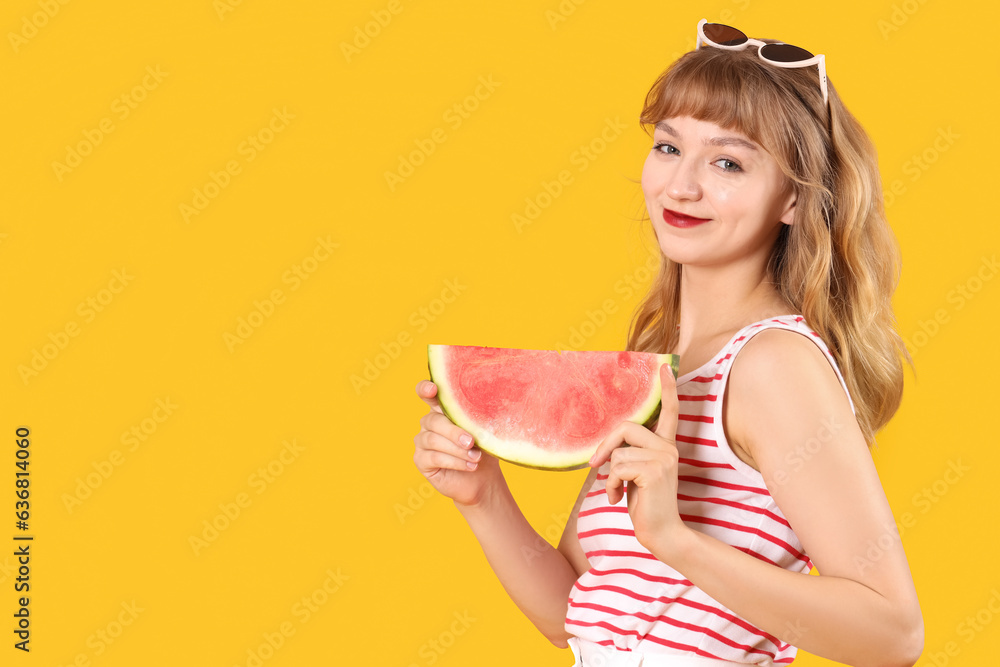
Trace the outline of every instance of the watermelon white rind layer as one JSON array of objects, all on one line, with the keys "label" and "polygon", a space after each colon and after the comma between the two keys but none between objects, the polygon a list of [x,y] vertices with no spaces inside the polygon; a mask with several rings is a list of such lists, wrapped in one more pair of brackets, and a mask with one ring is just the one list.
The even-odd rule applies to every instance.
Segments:
[{"label": "watermelon white rind layer", "polygon": [[[438,397],[443,413],[457,425],[472,434],[478,447],[498,458],[524,467],[546,470],[573,470],[587,467],[591,456],[610,431],[622,421],[646,424],[658,411],[661,401],[660,367],[667,364],[677,377],[679,359],[678,355],[631,352],[564,352],[440,345],[428,345],[428,363],[431,379],[438,387]],[[487,420],[458,385],[463,372],[479,373],[478,381],[490,384],[490,368],[501,376],[520,363],[528,379],[508,393]],[[559,379],[554,373],[564,373],[571,394],[560,394],[561,401],[546,401],[545,392],[533,385],[528,371],[534,372],[539,385],[550,391],[554,382],[558,389]],[[616,363],[626,380],[637,383],[632,394],[618,388],[621,378],[614,378]],[[552,427],[551,419],[561,419],[566,432],[582,429],[586,433],[567,436]],[[592,362],[601,362],[603,376],[588,375]],[[595,427],[593,413],[605,414],[604,422]],[[512,406],[506,403],[511,395],[522,402]],[[478,354],[488,358],[486,362],[477,369]],[[519,377],[500,378],[517,386]],[[535,424],[543,424],[541,435]],[[617,399],[621,405],[608,405]],[[583,402],[569,400],[576,396]],[[606,384],[613,380],[615,387]]]}]

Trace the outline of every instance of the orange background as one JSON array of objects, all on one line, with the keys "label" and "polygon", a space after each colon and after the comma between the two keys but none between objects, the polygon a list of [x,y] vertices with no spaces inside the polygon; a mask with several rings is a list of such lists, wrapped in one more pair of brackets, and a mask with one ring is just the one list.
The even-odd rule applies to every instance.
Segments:
[{"label": "orange background", "polygon": [[[4,329],[1,430],[11,439],[0,451],[0,540],[13,546],[15,428],[31,428],[32,652],[0,644],[1,664],[336,664],[433,665],[571,664],[569,653],[550,647],[510,602],[451,503],[432,494],[410,460],[422,406],[412,389],[426,373],[425,346],[433,342],[551,349],[580,336],[583,349],[621,349],[629,317],[648,281],[649,242],[637,180],[650,144],[636,121],[645,92],[670,59],[692,47],[698,18],[732,22],[756,37],[778,37],[827,55],[829,77],[875,140],[905,268],[894,305],[915,360],[900,412],[880,437],[876,462],[903,535],[928,626],[924,665],[991,665],[1000,643],[993,474],[998,460],[994,425],[997,309],[995,183],[997,50],[973,31],[999,18],[993,5],[889,0],[816,5],[774,0],[717,0],[697,6],[656,2],[283,2],[213,0],[149,3],[12,0],[0,9],[4,147],[0,256]],[[533,526],[554,543],[585,473],[558,474],[506,467],[511,486]],[[0,556],[0,614],[15,612],[13,556]],[[803,666],[829,664],[800,652]]]}]

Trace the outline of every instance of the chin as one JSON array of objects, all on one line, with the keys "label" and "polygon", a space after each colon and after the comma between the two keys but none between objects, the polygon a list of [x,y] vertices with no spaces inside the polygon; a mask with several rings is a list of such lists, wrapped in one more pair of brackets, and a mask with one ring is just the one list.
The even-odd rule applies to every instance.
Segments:
[{"label": "chin", "polygon": [[663,243],[658,246],[662,255],[666,258],[678,264],[683,264],[696,263],[696,258],[689,253],[679,252],[676,247],[665,247]]},{"label": "chin", "polygon": [[688,239],[683,239],[671,238],[669,234],[664,234],[655,229],[657,238],[657,244],[663,256],[679,264],[686,264],[696,260],[700,254],[696,248],[691,247],[693,243]]}]

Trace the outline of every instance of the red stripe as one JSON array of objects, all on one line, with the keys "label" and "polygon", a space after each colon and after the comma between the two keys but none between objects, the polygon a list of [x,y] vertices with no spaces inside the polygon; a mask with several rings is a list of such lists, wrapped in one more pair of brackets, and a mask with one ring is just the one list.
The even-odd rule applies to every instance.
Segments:
[{"label": "red stripe", "polygon": [[636,630],[626,630],[617,627],[605,621],[585,621],[572,619],[567,616],[565,623],[569,625],[576,625],[584,627],[599,627],[611,630],[615,635],[622,636],[632,635],[639,639],[643,639]]},{"label": "red stripe", "polygon": [[678,419],[682,421],[687,421],[707,423],[714,423],[714,419],[712,416],[694,415],[690,415],[682,413],[678,415]]},{"label": "red stripe", "polygon": [[730,522],[712,518],[694,515],[679,514],[682,520],[691,522],[717,526],[745,533],[754,534],[775,544],[785,549],[788,553],[804,563],[808,561],[805,555],[787,543],[759,529],[741,525]]},{"label": "red stripe", "polygon": [[[702,516],[682,513],[680,517],[686,521],[717,526],[737,531],[756,535],[784,549],[791,555],[802,562],[807,564],[811,563],[810,559],[803,553],[784,541],[764,531],[734,523]],[[604,527],[578,532],[578,540],[599,535],[621,535],[635,538],[634,529],[623,528]],[[685,500],[703,501],[708,499],[694,497],[678,494],[678,499]],[[595,508],[598,509],[616,509],[621,513],[627,513],[627,507]],[[587,510],[587,514],[594,514],[596,510]],[[759,512],[775,516],[765,510]],[[725,503],[733,505],[739,505],[736,503]],[[579,513],[582,517],[585,512]],[[774,518],[780,521],[778,517]]]},{"label": "red stripe", "polygon": [[606,570],[601,570],[596,568],[592,568],[587,572],[594,576],[604,576],[616,574],[627,574],[651,582],[687,586],[694,586],[688,579],[679,579],[668,577],[659,577],[648,574],[639,570],[628,568],[621,568]]},{"label": "red stripe", "polygon": [[579,621],[567,618],[566,624],[578,625],[585,627],[602,627],[613,630],[617,634],[622,636],[627,635],[633,635],[642,640],[654,640],[655,642],[669,647],[692,652],[705,657],[716,657],[695,647],[663,639],[653,637],[649,635],[644,636],[640,636],[638,632],[633,630],[626,631],[616,627],[607,622],[601,621],[591,622]]},{"label": "red stripe", "polygon": [[[756,535],[782,548],[792,556],[806,564],[811,564],[809,557],[786,542],[758,528],[752,528],[720,519],[715,519],[694,514],[680,514],[681,519],[693,523],[700,523]],[[595,528],[577,533],[577,538],[582,540],[597,535],[622,535],[635,538],[635,530],[630,528]],[[678,499],[691,499],[691,497],[678,495]],[[695,498],[692,500],[706,500],[703,498]],[[628,513],[628,508],[624,507],[624,512]],[[600,554],[603,552],[591,552],[590,553]]]},{"label": "red stripe", "polygon": [[700,468],[722,468],[735,471],[735,468],[731,465],[727,463],[720,463],[704,461],[700,461],[696,459],[692,459],[679,456],[678,461],[680,464],[684,464]]},{"label": "red stripe", "polygon": [[[695,633],[707,635],[718,642],[748,653],[760,654],[774,660],[775,653],[745,645],[728,638],[709,628],[673,619],[665,615],[654,616],[641,612],[626,613],[607,606],[593,603],[575,603],[571,601],[568,605],[572,608],[582,608],[605,613],[611,616],[628,616],[640,619],[649,623],[660,622]],[[650,634],[644,635],[642,639],[659,643],[672,644],[669,640]],[[700,652],[703,656],[719,659],[716,655],[705,652]],[[688,650],[698,650],[692,648]],[[581,624],[586,622],[580,621]]]},{"label": "red stripe", "polygon": [[763,562],[773,565],[777,567],[781,567],[781,566],[763,555],[744,547],[733,546],[738,550],[749,555],[754,557]]},{"label": "red stripe", "polygon": [[679,475],[677,480],[680,480],[722,488],[747,491],[761,495],[770,496],[770,494],[767,490],[756,487],[740,485],[720,481],[702,477],[683,475]]},{"label": "red stripe", "polygon": [[722,374],[720,373],[712,377],[708,377],[702,376],[694,378],[688,381],[695,382],[713,382],[711,381],[722,379]]},{"label": "red stripe", "polygon": [[626,505],[619,506],[603,506],[587,510],[583,510],[579,512],[578,516],[581,517],[587,516],[598,513],[610,512],[613,513],[628,513],[628,509]]},{"label": "red stripe", "polygon": [[[570,601],[569,606],[581,609],[589,609],[606,613],[610,616],[629,616],[641,619],[649,623],[662,622],[688,631],[706,635],[718,642],[741,650],[747,653],[754,653],[765,656],[774,661],[775,651],[766,651],[746,644],[742,644],[705,626],[688,623],[671,618],[665,614],[655,616],[638,611],[634,612],[626,612],[603,605],[587,602],[574,602]],[[649,633],[642,639],[668,641]],[[779,652],[784,650],[784,646],[775,646]]]},{"label": "red stripe", "polygon": [[679,493],[676,497],[680,500],[686,500],[696,502],[705,502],[729,506],[738,509],[765,515],[773,520],[782,524],[790,529],[791,527],[787,520],[765,509],[721,498],[711,497],[697,497]]},{"label": "red stripe", "polygon": [[578,533],[578,538],[582,539],[596,535],[609,534],[621,535],[635,537],[634,529],[616,528],[599,528]]},{"label": "red stripe", "polygon": [[[675,620],[669,624],[692,631],[707,635],[718,641],[718,642],[743,651],[749,654],[756,654],[768,657],[772,661],[776,658],[776,653],[784,650],[789,646],[781,642],[775,645],[775,651],[769,651],[740,643],[708,628]],[[656,642],[659,638],[650,633],[646,638]]]},{"label": "red stripe", "polygon": [[577,620],[567,617],[565,623],[569,625],[576,625],[586,627],[601,627],[610,630],[618,636],[633,635],[640,639],[640,637],[637,631],[631,630],[627,631],[604,621],[587,621]]},{"label": "red stripe", "polygon": [[587,586],[580,584],[579,579],[574,585],[574,589],[585,592],[603,590],[618,593],[642,602],[648,602],[657,601],[674,603],[716,615],[727,620],[753,634],[758,635],[770,641],[776,645],[782,644],[777,638],[752,625],[743,619],[723,609],[710,605],[697,602],[680,597],[661,596],[657,598],[640,595],[626,589],[609,585]]},{"label": "red stripe", "polygon": [[708,446],[713,447],[717,447],[716,441],[709,439],[683,435],[679,434],[675,434],[675,441],[691,444]]},{"label": "red stripe", "polygon": [[587,586],[581,583],[578,579],[574,586],[575,589],[583,592],[596,591],[608,591],[617,593],[641,602],[666,601],[674,601],[677,599],[663,598],[656,598],[639,594],[622,587],[604,584],[600,584],[593,586]]},{"label": "red stripe", "polygon": [[[588,559],[591,555],[612,556],[629,556],[657,560],[654,555],[637,552],[606,550],[595,550],[586,552]],[[779,567],[784,567],[765,556],[745,547],[734,545],[729,545],[766,563]],[[805,556],[805,562],[811,569],[812,565],[812,560]],[[621,513],[627,513],[627,508],[621,508]],[[619,508],[608,508],[618,511]],[[631,534],[634,536],[634,530]]]},{"label": "red stripe", "polygon": [[678,400],[685,401],[713,401],[717,400],[717,395],[711,394],[703,396],[685,395],[678,395]]},{"label": "red stripe", "polygon": [[[647,635],[644,639],[667,646],[671,646],[673,643],[667,640],[659,638],[653,635]],[[692,649],[697,654],[706,657],[716,659],[721,659],[714,655],[699,649]],[[765,655],[773,655],[768,653]]]},{"label": "red stripe", "polygon": [[597,550],[584,552],[588,559],[594,556],[626,557],[630,557],[655,560],[659,560],[655,556],[650,553],[646,553],[633,551],[615,550]]}]

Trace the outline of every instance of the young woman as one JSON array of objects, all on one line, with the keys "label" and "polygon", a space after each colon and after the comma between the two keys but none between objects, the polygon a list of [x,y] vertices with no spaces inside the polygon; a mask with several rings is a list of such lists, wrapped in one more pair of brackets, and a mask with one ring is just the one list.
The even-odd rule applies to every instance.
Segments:
[{"label": "young woman", "polygon": [[791,663],[798,648],[849,665],[914,665],[923,648],[923,621],[904,551],[868,449],[901,403],[904,345],[895,330],[890,300],[899,275],[896,242],[885,219],[876,156],[869,139],[826,79],[824,58],[785,44],[748,39],[736,29],[700,22],[697,47],[667,69],[649,91],[640,121],[654,136],[641,178],[649,217],[663,256],[660,273],[633,320],[627,349],[680,354],[680,377],[663,371],[663,404],[655,430],[624,422],[600,446],[559,546],[538,553],[539,535],[529,526],[509,491],[496,459],[476,448],[471,438],[440,412],[434,383],[421,381],[416,392],[431,407],[415,440],[415,464],[437,490],[454,500],[511,598],[551,642],[572,648],[578,665],[696,666]]}]

